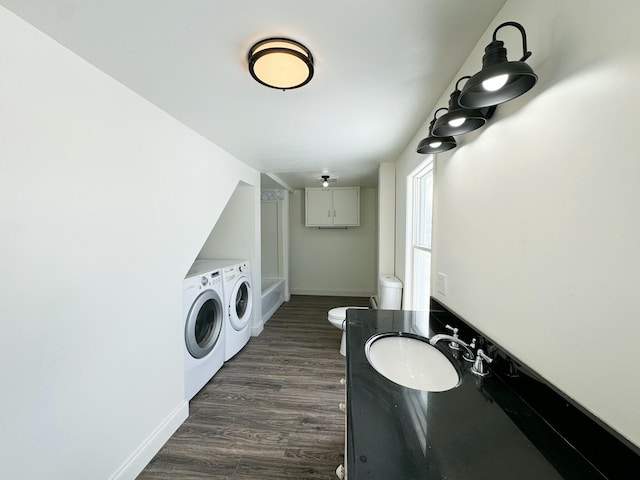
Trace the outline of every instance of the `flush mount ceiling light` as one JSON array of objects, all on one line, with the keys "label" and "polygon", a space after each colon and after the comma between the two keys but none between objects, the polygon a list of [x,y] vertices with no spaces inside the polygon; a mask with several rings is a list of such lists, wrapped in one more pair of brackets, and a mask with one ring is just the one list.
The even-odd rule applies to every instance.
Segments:
[{"label": "flush mount ceiling light", "polygon": [[321,176],[322,180],[322,187],[327,188],[329,185],[329,180],[330,176],[328,175],[323,175]]},{"label": "flush mount ceiling light", "polygon": [[[506,102],[523,94],[534,86],[538,78],[530,66],[524,61],[532,55],[527,50],[525,29],[517,22],[504,22],[494,30],[492,42],[485,49],[482,70],[474,75],[468,80],[459,97],[459,104],[464,107],[471,108],[482,108]],[[504,47],[504,42],[497,40],[496,36],[499,29],[506,26],[512,26],[518,29],[522,35],[523,49],[523,57],[518,61],[509,62],[507,58],[507,51]]]},{"label": "flush mount ceiling light", "polygon": [[437,136],[443,136],[458,135],[470,132],[484,126],[487,121],[493,114],[496,106],[480,109],[475,108],[471,109],[459,106],[459,99],[461,92],[458,85],[461,81],[472,77],[466,76],[460,78],[456,83],[454,92],[450,96],[448,112],[437,119],[433,127],[433,134]]},{"label": "flush mount ceiling light", "polygon": [[248,64],[250,73],[256,81],[270,88],[285,90],[298,88],[308,83],[314,75],[313,58],[311,52],[303,45],[293,40],[284,38],[268,38],[258,42],[251,47],[248,53]]},{"label": "flush mount ceiling light", "polygon": [[437,136],[433,134],[433,130],[434,124],[437,120],[436,116],[438,112],[448,110],[444,107],[439,109],[434,113],[434,117],[429,126],[428,137],[420,141],[416,151],[421,154],[432,154],[444,152],[452,149],[457,146],[456,140],[451,136]]}]

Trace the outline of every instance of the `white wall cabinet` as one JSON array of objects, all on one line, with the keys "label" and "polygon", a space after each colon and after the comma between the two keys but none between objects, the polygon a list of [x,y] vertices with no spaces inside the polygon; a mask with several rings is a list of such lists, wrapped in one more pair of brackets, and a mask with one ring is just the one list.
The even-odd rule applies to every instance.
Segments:
[{"label": "white wall cabinet", "polygon": [[342,227],[355,226],[359,226],[360,222],[359,213],[360,187],[335,187],[331,188],[305,188],[305,225],[308,227],[331,227],[338,226]]}]

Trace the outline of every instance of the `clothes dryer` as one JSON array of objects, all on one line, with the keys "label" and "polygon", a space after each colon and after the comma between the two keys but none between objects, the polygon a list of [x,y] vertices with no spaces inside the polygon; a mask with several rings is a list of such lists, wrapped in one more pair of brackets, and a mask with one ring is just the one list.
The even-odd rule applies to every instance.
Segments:
[{"label": "clothes dryer", "polygon": [[251,336],[251,324],[253,304],[253,297],[251,281],[250,265],[249,261],[235,261],[229,265],[221,267],[225,304],[225,325],[226,329],[225,340],[225,361],[230,359],[238,353],[248,342]]},{"label": "clothes dryer", "polygon": [[183,334],[184,346],[185,386],[185,399],[190,400],[214,375],[223,365],[225,358],[225,333],[224,296],[221,271],[211,264],[204,262],[197,262],[188,273],[183,282],[183,311],[184,327]]}]

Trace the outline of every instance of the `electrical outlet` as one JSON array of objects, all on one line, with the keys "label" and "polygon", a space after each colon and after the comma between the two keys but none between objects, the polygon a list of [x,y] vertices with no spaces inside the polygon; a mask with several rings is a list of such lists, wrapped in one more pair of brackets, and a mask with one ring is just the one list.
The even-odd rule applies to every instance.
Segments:
[{"label": "electrical outlet", "polygon": [[443,273],[439,272],[437,273],[436,284],[436,288],[437,292],[443,295],[446,295],[447,291],[447,275]]}]

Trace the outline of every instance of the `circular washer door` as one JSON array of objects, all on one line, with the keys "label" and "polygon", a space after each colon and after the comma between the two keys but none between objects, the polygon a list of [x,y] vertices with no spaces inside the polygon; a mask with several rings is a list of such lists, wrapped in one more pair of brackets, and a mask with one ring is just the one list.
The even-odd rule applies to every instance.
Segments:
[{"label": "circular washer door", "polygon": [[251,317],[252,305],[252,299],[251,288],[249,280],[246,276],[241,276],[235,284],[230,299],[229,314],[230,322],[234,329],[239,331],[246,327]]},{"label": "circular washer door", "polygon": [[211,290],[206,290],[196,298],[190,310],[186,320],[185,329],[185,340],[187,349],[192,356],[197,359],[204,357],[212,351],[220,337],[223,321],[223,311],[221,299],[215,291]]}]

